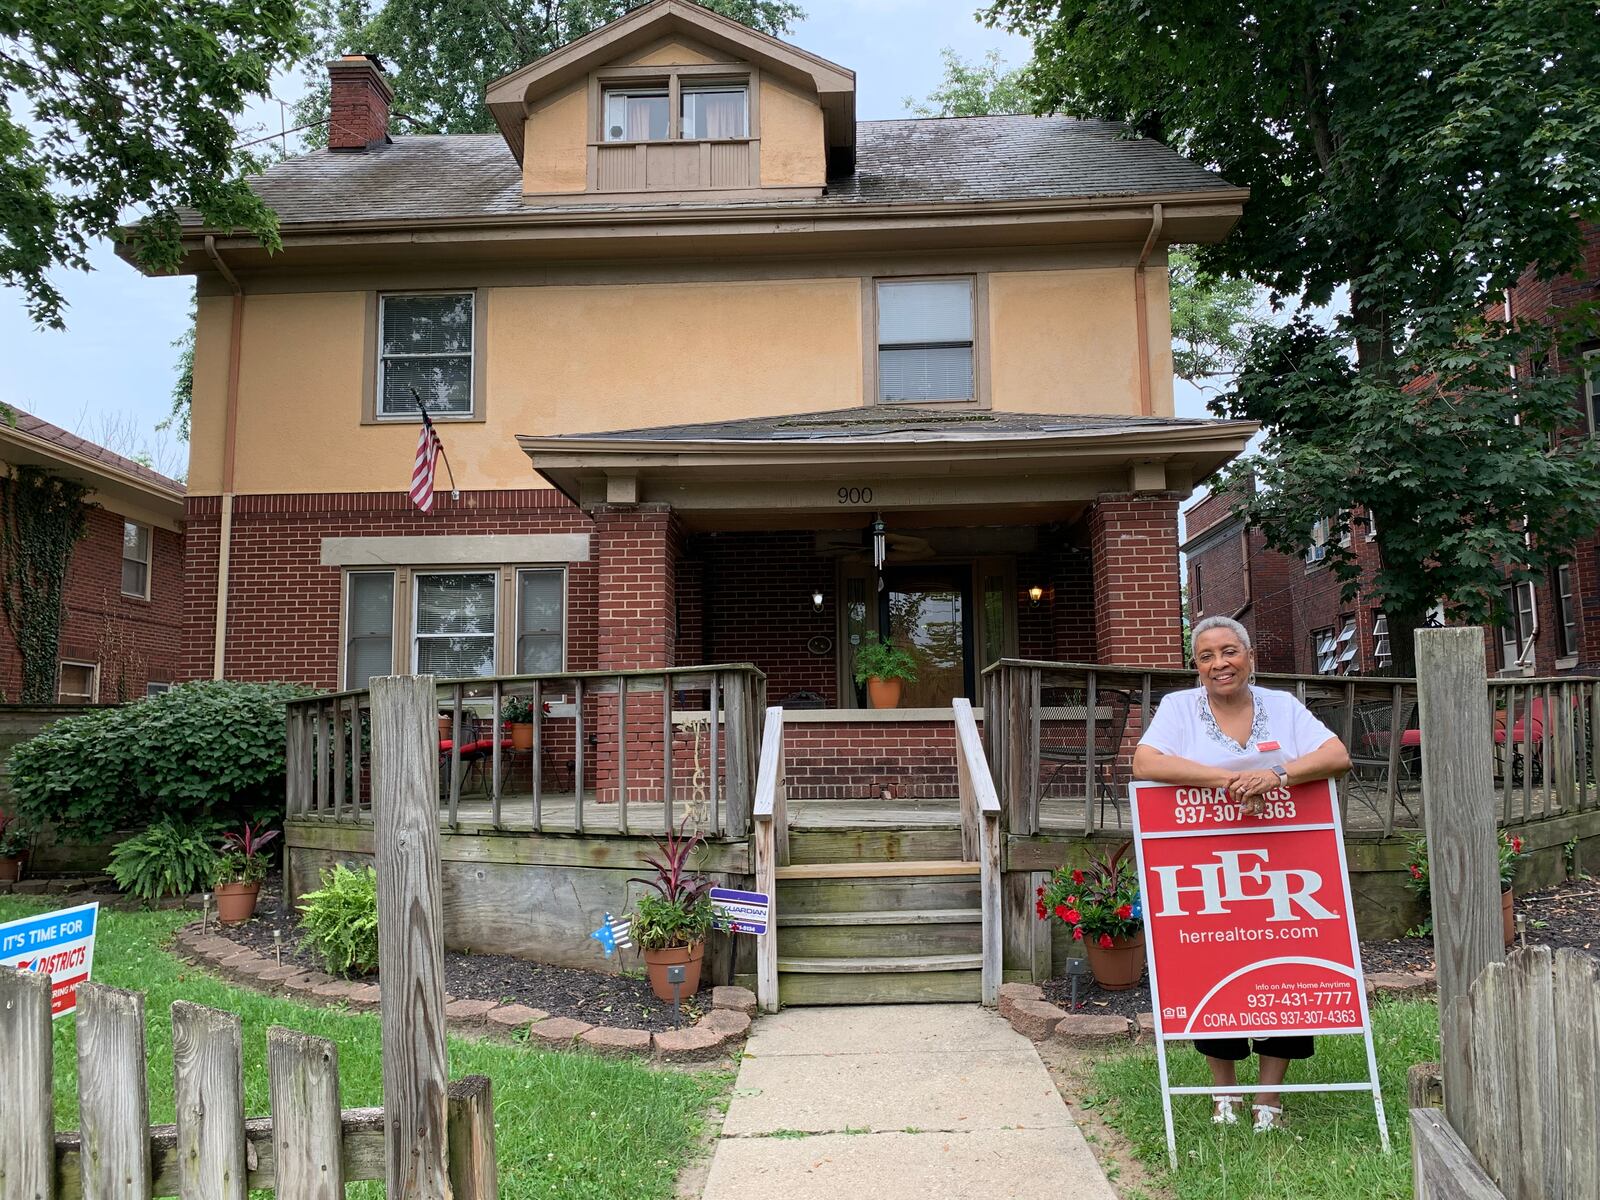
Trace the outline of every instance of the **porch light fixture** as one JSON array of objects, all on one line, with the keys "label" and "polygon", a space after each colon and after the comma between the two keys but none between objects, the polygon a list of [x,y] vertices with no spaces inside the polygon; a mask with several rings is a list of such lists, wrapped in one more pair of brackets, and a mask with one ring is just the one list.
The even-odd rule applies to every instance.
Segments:
[{"label": "porch light fixture", "polygon": [[1031,606],[1036,608],[1040,605],[1043,595],[1043,588],[1037,584],[1028,588],[1028,595],[1030,600]]},{"label": "porch light fixture", "polygon": [[821,613],[823,609],[824,599],[823,593],[819,588],[811,593],[811,600],[814,613]]}]

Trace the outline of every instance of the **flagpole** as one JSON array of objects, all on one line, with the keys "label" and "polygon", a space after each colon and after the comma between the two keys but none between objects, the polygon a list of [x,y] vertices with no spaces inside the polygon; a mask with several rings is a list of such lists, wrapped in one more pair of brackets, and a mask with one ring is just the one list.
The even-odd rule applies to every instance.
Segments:
[{"label": "flagpole", "polygon": [[[453,501],[460,500],[460,493],[453,476],[453,470],[449,462],[448,455],[440,438],[437,443],[440,456],[444,461],[450,481],[450,494]],[[432,422],[420,395],[415,387],[411,385],[409,389],[418,407],[425,425],[432,427]]]}]

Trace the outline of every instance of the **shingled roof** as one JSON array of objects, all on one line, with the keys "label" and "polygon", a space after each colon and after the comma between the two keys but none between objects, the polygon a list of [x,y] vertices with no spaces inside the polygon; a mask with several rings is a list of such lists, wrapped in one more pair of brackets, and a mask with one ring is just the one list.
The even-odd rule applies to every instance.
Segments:
[{"label": "shingled roof", "polygon": [[1114,197],[1230,190],[1227,181],[1150,139],[1130,138],[1118,124],[1061,117],[995,116],[861,122],[857,127],[857,169],[849,176],[830,180],[822,197],[792,199],[700,200],[663,204],[564,204],[552,206],[523,202],[520,168],[500,135],[410,136],[356,154],[321,151],[277,163],[256,180],[256,188],[286,227],[346,222],[394,222],[502,217],[538,213],[646,212],[685,208],[823,208],[952,202],[970,203]]},{"label": "shingled roof", "polygon": [[76,457],[89,459],[109,471],[121,474],[182,499],[186,493],[184,484],[29,413],[12,406],[13,421],[7,423],[10,429]]}]

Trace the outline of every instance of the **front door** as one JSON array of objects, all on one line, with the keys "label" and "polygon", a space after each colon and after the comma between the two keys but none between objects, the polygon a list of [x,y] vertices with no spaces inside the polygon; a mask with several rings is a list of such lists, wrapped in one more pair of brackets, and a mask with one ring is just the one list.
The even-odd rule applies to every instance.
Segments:
[{"label": "front door", "polygon": [[908,650],[917,663],[918,679],[906,686],[901,704],[909,708],[947,708],[954,697],[974,695],[972,574],[970,566],[889,566],[884,567],[884,587],[880,594],[879,626],[891,641]]}]

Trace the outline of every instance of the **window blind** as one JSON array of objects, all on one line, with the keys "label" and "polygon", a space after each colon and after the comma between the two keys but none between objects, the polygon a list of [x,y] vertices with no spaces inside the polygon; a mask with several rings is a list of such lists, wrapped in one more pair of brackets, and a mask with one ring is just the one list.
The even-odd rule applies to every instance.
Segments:
[{"label": "window blind", "polygon": [[973,309],[971,280],[929,280],[883,281],[878,284],[879,400],[887,402],[965,399],[973,398]]},{"label": "window blind", "polygon": [[347,636],[345,686],[352,689],[366,687],[372,677],[390,674],[393,670],[393,613],[394,577],[392,572],[360,572],[349,575],[346,622]]},{"label": "window blind", "polygon": [[517,672],[523,674],[559,672],[563,668],[564,588],[563,572],[557,568],[518,571],[518,597]]}]

